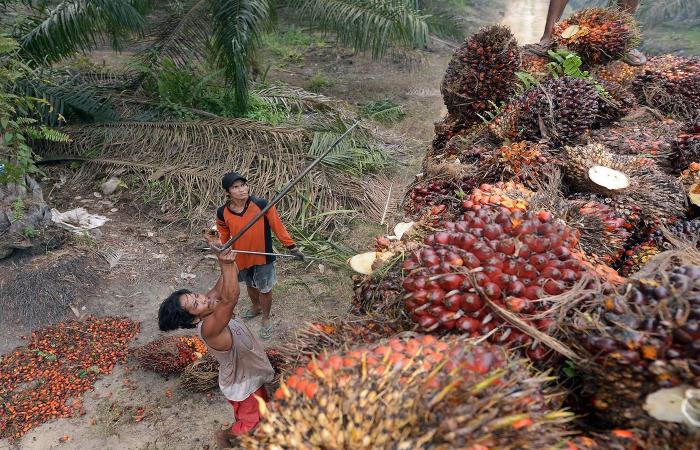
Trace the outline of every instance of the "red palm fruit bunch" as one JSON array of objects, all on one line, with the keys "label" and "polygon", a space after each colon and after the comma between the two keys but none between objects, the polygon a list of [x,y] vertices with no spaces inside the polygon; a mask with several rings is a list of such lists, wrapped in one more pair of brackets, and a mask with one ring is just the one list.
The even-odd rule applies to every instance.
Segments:
[{"label": "red palm fruit bunch", "polygon": [[594,124],[601,126],[606,126],[618,121],[629,113],[636,105],[636,99],[633,93],[625,87],[615,82],[609,81],[601,81],[600,84],[605,92],[599,95],[599,103],[598,114]]},{"label": "red palm fruit bunch", "polygon": [[409,195],[410,203],[406,203],[409,210],[415,212],[419,211],[424,207],[428,205],[430,206],[441,203],[448,197],[452,196],[454,193],[454,187],[450,182],[437,180],[436,181],[422,182],[417,184],[410,190]]},{"label": "red palm fruit bunch", "polygon": [[640,103],[659,109],[667,113],[686,118],[690,118],[697,114],[697,110],[700,103],[700,58],[689,58],[677,56],[665,55],[650,58],[644,69],[633,81],[633,90]]},{"label": "red palm fruit bunch", "polygon": [[129,343],[139,333],[139,325],[125,318],[104,317],[100,318],[88,317],[80,321],[63,322],[32,332],[29,344],[0,357],[0,439],[16,439],[38,425],[54,419],[71,417],[82,412],[70,406],[69,401],[94,388],[94,384],[100,375],[109,374],[118,362],[125,362]]},{"label": "red palm fruit bunch", "polygon": [[654,245],[662,249],[673,249],[674,246],[667,235],[670,235],[671,239],[677,239],[688,242],[694,242],[698,244],[698,248],[700,248],[700,218],[696,218],[694,219],[680,219],[672,224],[666,226],[666,232],[659,229],[654,230],[651,235],[651,239]]},{"label": "red palm fruit bunch", "polygon": [[508,361],[502,349],[483,344],[475,346],[462,338],[436,338],[428,334],[408,339],[393,338],[381,344],[327,355],[312,361],[281,382],[270,408],[263,408],[263,420],[253,435],[242,437],[243,449],[299,448],[364,450],[393,448],[402,449],[428,448],[433,449],[461,448],[466,449],[551,448],[564,438],[564,423],[571,419],[570,413],[555,409],[548,402],[548,395],[557,393],[542,388],[545,377],[529,371],[521,361]]},{"label": "red palm fruit bunch", "polygon": [[521,184],[510,181],[508,182],[498,182],[494,184],[483,184],[473,190],[469,197],[462,201],[462,208],[465,210],[477,211],[483,208],[490,209],[494,207],[503,207],[512,211],[517,210],[525,211],[528,207],[529,202],[534,193]]},{"label": "red palm fruit bunch", "polygon": [[570,200],[568,204],[565,221],[570,226],[578,230],[581,234],[580,241],[581,248],[589,261],[610,265],[619,259],[624,254],[624,245],[631,236],[632,225],[622,217],[611,207],[601,202],[593,200]]},{"label": "red palm fruit bunch", "polygon": [[187,366],[200,358],[208,352],[207,348],[203,341],[197,336],[166,336],[157,339],[136,350],[136,357],[140,365],[145,369],[153,371],[163,376],[181,373]]},{"label": "red palm fruit bunch", "polygon": [[546,146],[526,141],[505,144],[484,154],[476,166],[475,177],[483,182],[495,182],[507,180],[525,184],[529,188],[536,189],[557,162],[555,157],[548,150]]},{"label": "red palm fruit bunch", "polygon": [[700,164],[700,114],[697,119],[687,125],[681,134],[674,140],[674,149],[676,154],[674,167],[678,173],[688,168],[693,163]]},{"label": "red palm fruit bunch", "polygon": [[638,73],[640,73],[643,69],[639,67],[632,66],[622,61],[617,60],[599,67],[594,74],[595,78],[601,82],[614,82],[624,86],[630,85]]},{"label": "red palm fruit bunch", "polygon": [[639,271],[644,265],[648,263],[650,259],[659,254],[662,250],[653,242],[646,242],[636,245],[626,251],[620,263],[620,274],[625,277],[629,277]]},{"label": "red palm fruit bunch", "polygon": [[574,142],[578,137],[592,126],[598,113],[599,103],[599,97],[598,92],[593,84],[583,79],[570,77],[562,77],[542,83],[541,88],[533,89],[527,92],[518,100],[520,107],[517,129],[522,130],[523,137],[530,140],[546,139],[556,146]]},{"label": "red palm fruit bunch", "polygon": [[[564,148],[566,180],[578,192],[594,193],[611,199],[621,206],[634,205],[639,209],[639,214],[647,224],[662,223],[671,223],[684,215],[687,207],[686,195],[679,181],[659,170],[651,160],[638,156],[618,155],[611,152],[602,144],[595,143],[583,146],[569,147]],[[632,217],[625,217],[629,223],[633,223]]]},{"label": "red palm fruit bunch", "polygon": [[517,80],[516,72],[520,66],[520,52],[515,38],[507,27],[497,25],[482,29],[467,39],[455,52],[447,68],[441,86],[443,99],[449,113],[466,125],[481,121],[479,115],[508,99],[514,91]]},{"label": "red palm fruit bunch", "polygon": [[[545,210],[536,213],[504,208],[494,209],[483,208],[476,211],[467,211],[460,222],[446,222],[446,230],[428,236],[424,239],[425,247],[412,253],[404,262],[403,267],[406,274],[403,283],[406,313],[424,330],[446,329],[477,336],[485,335],[500,325],[503,331],[492,336],[493,341],[514,346],[528,346],[527,353],[532,360],[539,361],[545,358],[547,350],[524,333],[506,324],[488,303],[488,301],[515,314],[520,314],[527,321],[526,315],[554,308],[544,297],[565,293],[588,273],[588,269],[571,252],[577,246],[578,232],[563,224],[556,222]],[[554,324],[550,317],[531,322],[532,327],[548,333]]]},{"label": "red palm fruit bunch", "polygon": [[619,60],[630,50],[636,47],[640,43],[641,33],[633,15],[619,9],[603,8],[588,8],[577,12],[567,19],[555,25],[552,38],[553,42],[556,46],[563,46],[581,56],[582,60],[589,66],[604,64],[614,60]]},{"label": "red palm fruit bunch", "polygon": [[687,265],[666,270],[659,266],[652,278],[632,280],[620,287],[616,295],[598,295],[592,304],[574,316],[567,325],[571,343],[588,364],[581,364],[576,370],[584,377],[584,387],[591,396],[593,407],[605,422],[618,426],[642,426],[655,421],[641,409],[647,395],[660,389],[685,384],[700,388],[700,267]]},{"label": "red palm fruit bunch", "polygon": [[536,78],[539,79],[545,78],[550,73],[547,66],[551,61],[549,58],[535,54],[531,52],[521,50],[522,58],[521,71],[527,72]]}]

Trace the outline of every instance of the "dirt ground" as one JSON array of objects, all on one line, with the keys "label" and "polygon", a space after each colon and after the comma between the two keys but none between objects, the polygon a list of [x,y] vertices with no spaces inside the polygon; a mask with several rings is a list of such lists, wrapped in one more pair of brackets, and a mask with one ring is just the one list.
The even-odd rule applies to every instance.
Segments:
[{"label": "dirt ground", "polygon": [[[100,262],[101,281],[92,287],[90,294],[78,299],[75,306],[81,317],[92,315],[126,316],[141,323],[141,331],[132,346],[142,345],[163,334],[157,328],[157,307],[172,290],[184,287],[197,291],[209,290],[218,276],[216,259],[198,248],[197,230],[191,230],[184,224],[162,223],[148,217],[124,189],[109,197],[97,197],[98,183],[87,183],[56,185],[61,176],[71,176],[67,168],[48,169],[49,178],[43,184],[47,201],[60,212],[80,206],[111,219],[88,239],[79,239],[71,245],[76,249],[89,248],[91,252],[121,255],[112,269],[105,260]],[[127,365],[118,365],[112,374],[97,381],[94,391],[84,396],[85,416],[53,421],[33,429],[16,442],[0,441],[0,450],[19,449],[116,449],[214,449],[213,433],[232,420],[232,412],[219,391],[204,395],[188,393],[177,388],[177,378],[166,379],[138,367],[131,359]],[[335,81],[322,93],[357,104],[388,98],[402,105],[408,115],[388,131],[403,139],[409,152],[405,170],[399,170],[399,184],[407,184],[418,169],[422,153],[432,137],[433,125],[445,111],[438,87],[452,51],[449,46],[437,43],[424,56],[424,63],[409,70],[400,63],[375,62],[361,56],[344,56],[340,58],[328,48],[305,54],[303,64],[274,68],[267,77],[303,87],[319,71]],[[351,296],[350,274],[347,269],[321,271],[317,263],[278,261],[279,285],[275,288],[272,315],[275,336],[264,344],[273,346],[305,321],[323,316],[347,314]],[[5,318],[0,325],[0,353],[6,353],[24,342],[21,337],[31,334],[29,328]],[[365,223],[348,232],[347,243],[361,251],[370,247],[372,238],[382,230],[377,224]],[[146,412],[143,420],[135,422],[128,413],[120,416],[114,412],[128,407],[144,407]],[[74,319],[76,314],[67,308],[64,317],[52,317],[54,321]],[[250,304],[244,292],[237,308],[237,313]],[[483,19],[497,21],[500,12],[492,11]],[[259,318],[248,323],[255,332],[259,326]],[[65,442],[58,441],[64,435],[71,437]]]}]

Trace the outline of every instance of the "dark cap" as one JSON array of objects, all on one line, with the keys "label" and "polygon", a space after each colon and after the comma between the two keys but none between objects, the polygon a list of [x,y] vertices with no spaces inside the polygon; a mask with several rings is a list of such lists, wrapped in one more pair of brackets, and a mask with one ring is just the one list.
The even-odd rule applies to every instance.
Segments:
[{"label": "dark cap", "polygon": [[247,183],[247,179],[238,172],[229,172],[224,175],[222,179],[222,188],[227,191],[236,181],[241,180]]}]

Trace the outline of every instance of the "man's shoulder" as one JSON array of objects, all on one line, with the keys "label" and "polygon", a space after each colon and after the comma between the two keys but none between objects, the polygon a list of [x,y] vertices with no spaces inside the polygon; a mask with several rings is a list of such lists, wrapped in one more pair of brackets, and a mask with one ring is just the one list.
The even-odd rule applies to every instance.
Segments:
[{"label": "man's shoulder", "polygon": [[217,219],[223,222],[225,222],[225,215],[226,204],[223,205],[216,209],[216,215]]},{"label": "man's shoulder", "polygon": [[258,208],[263,209],[267,206],[268,202],[266,199],[258,197],[250,196],[250,201],[255,204]]}]

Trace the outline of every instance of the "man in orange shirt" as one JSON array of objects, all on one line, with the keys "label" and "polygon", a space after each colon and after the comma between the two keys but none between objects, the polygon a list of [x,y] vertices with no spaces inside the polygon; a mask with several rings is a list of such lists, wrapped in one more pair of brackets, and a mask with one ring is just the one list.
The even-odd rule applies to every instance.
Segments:
[{"label": "man in orange shirt", "polygon": [[[272,328],[269,317],[272,301],[272,289],[277,280],[274,266],[275,256],[258,255],[239,253],[237,257],[237,264],[240,271],[238,276],[239,282],[246,282],[247,290],[253,306],[241,315],[246,320],[262,314],[261,338],[267,339],[271,336]],[[250,196],[246,177],[236,172],[229,172],[222,179],[222,186],[229,198],[226,204],[217,209],[216,226],[220,236],[221,244],[225,243],[245,226],[263,209],[267,206],[267,200]],[[232,249],[237,250],[273,253],[271,232],[275,233],[280,242],[299,260],[303,260],[304,256],[299,250],[283,224],[274,206],[266,212],[264,217],[260,219],[233,244]]]}]

